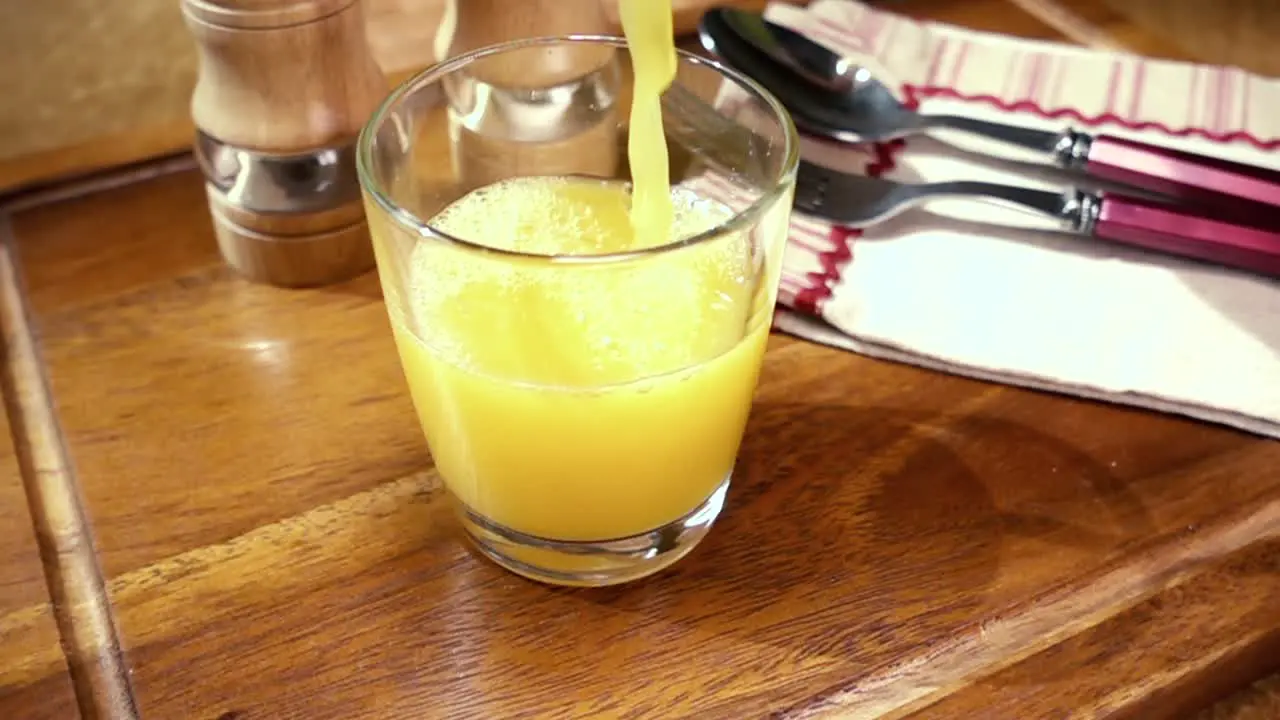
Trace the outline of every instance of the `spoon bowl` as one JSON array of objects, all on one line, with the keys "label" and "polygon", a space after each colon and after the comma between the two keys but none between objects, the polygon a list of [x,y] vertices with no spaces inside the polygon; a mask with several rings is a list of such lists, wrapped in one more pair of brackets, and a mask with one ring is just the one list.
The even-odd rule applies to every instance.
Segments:
[{"label": "spoon bowl", "polygon": [[922,114],[903,106],[894,93],[879,80],[871,72],[796,31],[766,20],[761,14],[723,7],[706,11],[698,28],[703,47],[753,78],[775,94],[791,113],[799,132],[842,142],[883,142],[938,129],[958,131],[998,142],[1016,155],[1007,159],[1072,168],[1084,162],[1089,149],[1089,136],[1071,131],[1054,132],[952,115]]},{"label": "spoon bowl", "polygon": [[922,129],[921,116],[903,106],[890,90],[869,71],[797,32],[766,20],[761,15],[730,8],[715,8],[705,13],[699,26],[699,36],[704,48],[756,79],[779,98],[792,113],[797,126],[802,132],[843,142],[880,142],[908,136]]}]

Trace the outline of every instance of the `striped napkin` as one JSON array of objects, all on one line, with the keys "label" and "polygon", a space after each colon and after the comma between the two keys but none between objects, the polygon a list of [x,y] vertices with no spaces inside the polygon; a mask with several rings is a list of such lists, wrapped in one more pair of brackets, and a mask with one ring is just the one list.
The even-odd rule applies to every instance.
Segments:
[{"label": "striped napkin", "polygon": [[[793,217],[775,325],[785,332],[855,352],[977,378],[1171,412],[1280,438],[1280,281],[1050,232],[1047,222],[982,202],[935,201],[861,233],[798,214]],[[765,17],[809,36],[872,71],[905,101],[927,112],[962,114],[1040,128],[1073,126],[1270,167],[1280,167],[1280,83],[1235,69],[1161,61],[980,33],[898,17],[849,0],[818,0],[806,9],[780,4],[768,6]],[[1059,189],[1064,180],[991,145],[941,133],[873,147],[804,142],[805,158],[839,169],[908,181],[978,180]]]}]

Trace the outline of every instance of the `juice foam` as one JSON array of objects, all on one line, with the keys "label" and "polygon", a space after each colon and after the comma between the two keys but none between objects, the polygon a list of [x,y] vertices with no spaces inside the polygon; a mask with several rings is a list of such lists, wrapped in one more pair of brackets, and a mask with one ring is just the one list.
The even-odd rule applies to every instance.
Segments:
[{"label": "juice foam", "polygon": [[[483,373],[521,382],[570,387],[590,387],[629,382],[690,366],[726,351],[741,339],[752,311],[755,268],[746,236],[731,235],[637,259],[587,265],[571,262],[575,258],[644,249],[652,238],[633,233],[629,218],[629,195],[623,183],[571,178],[513,178],[472,192],[440,213],[431,225],[459,238],[473,238],[491,248],[564,257],[561,262],[478,253],[436,243],[417,243],[409,262],[410,319],[417,335],[446,361]],[[669,238],[687,238],[718,226],[732,214],[725,206],[678,189],[673,195]]]}]

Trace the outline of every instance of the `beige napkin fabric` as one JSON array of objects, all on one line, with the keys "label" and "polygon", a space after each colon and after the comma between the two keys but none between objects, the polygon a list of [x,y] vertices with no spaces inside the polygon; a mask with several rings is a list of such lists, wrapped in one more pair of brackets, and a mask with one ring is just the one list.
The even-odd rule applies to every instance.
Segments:
[{"label": "beige napkin fabric", "polygon": [[[1175,413],[1280,438],[1280,281],[1050,231],[1051,222],[991,204],[951,199],[934,202],[864,231],[847,230],[798,213],[793,216],[779,295],[778,329],[858,353],[962,375]],[[974,32],[901,18],[849,0],[820,0],[805,9],[775,3],[766,10],[767,18],[801,32],[877,74],[903,100],[925,112],[959,114],[1045,129],[1080,128],[1280,169],[1280,83],[1235,69],[1160,61]],[[1067,180],[1002,148],[951,133],[886,145],[853,147],[805,139],[802,152],[806,159],[843,170],[913,182],[969,179],[1058,190]]]}]

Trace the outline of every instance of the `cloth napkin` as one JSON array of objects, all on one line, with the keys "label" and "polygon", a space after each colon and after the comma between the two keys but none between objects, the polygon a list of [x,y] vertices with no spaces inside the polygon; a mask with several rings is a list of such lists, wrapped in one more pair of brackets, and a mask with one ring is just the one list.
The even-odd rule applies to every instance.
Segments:
[{"label": "cloth napkin", "polygon": [[[1280,281],[1053,232],[1036,218],[986,203],[947,200],[932,203],[859,233],[799,214],[793,215],[775,326],[785,332],[863,354],[972,377],[1184,415],[1280,438]],[[805,9],[779,4],[768,6],[765,17],[802,33],[872,71],[904,100],[925,112],[959,114],[1040,128],[1075,127],[1275,168],[1280,165],[1280,83],[1232,68],[1200,66],[1015,39],[902,18],[849,0],[819,0]],[[870,148],[804,141],[804,157],[835,168],[912,182],[966,179],[1056,189],[1066,181],[1007,153],[994,160],[978,154],[999,151],[955,135],[939,135]]]}]

